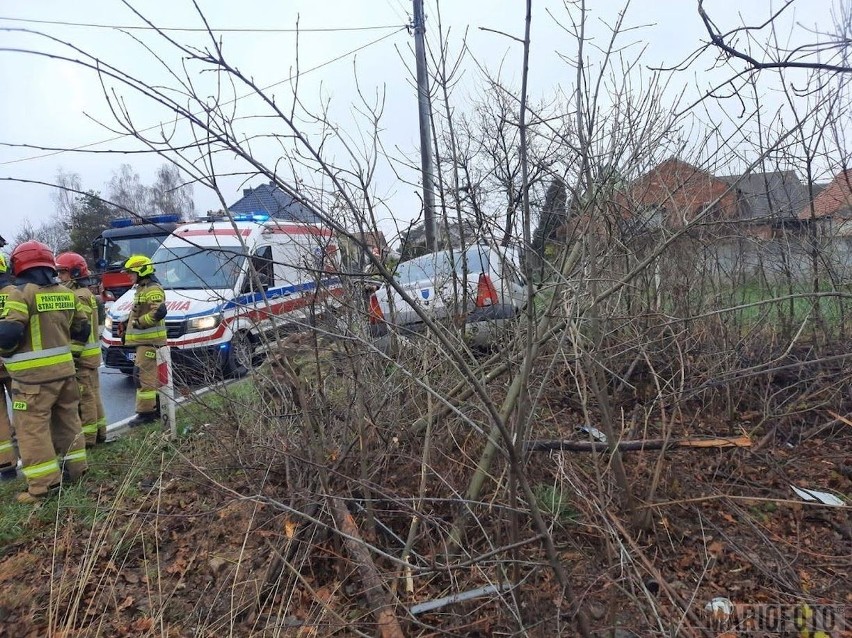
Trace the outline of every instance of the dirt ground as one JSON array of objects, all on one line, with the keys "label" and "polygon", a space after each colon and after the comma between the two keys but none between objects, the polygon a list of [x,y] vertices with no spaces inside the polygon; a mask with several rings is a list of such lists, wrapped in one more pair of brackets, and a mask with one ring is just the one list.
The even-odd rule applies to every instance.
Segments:
[{"label": "dirt ground", "polygon": [[[211,427],[158,472],[139,476],[131,490],[117,482],[90,485],[100,504],[96,516],[60,505],[55,524],[42,524],[33,540],[0,548],[0,636],[14,638],[98,636],[281,636],[378,635],[363,583],[340,538],[290,512],[286,481],[271,474],[259,489],[256,473],[237,469],[210,451],[230,444],[228,432]],[[852,610],[852,520],[849,509],[804,503],[791,486],[828,491],[848,499],[852,493],[852,422],[825,414],[815,421],[826,425],[804,429],[802,423],[754,430],[752,448],[673,449],[664,454],[650,451],[625,453],[625,467],[648,515],[646,530],[640,532],[619,505],[620,495],[609,487],[611,499],[594,506],[581,495],[597,486],[596,468],[606,466],[606,457],[585,452],[537,453],[530,455],[531,476],[542,485],[557,479],[577,489],[564,495],[565,511],[550,511],[555,542],[576,594],[599,635],[634,636],[665,635],[683,615],[674,601],[690,612],[686,624],[707,623],[705,604],[720,596],[737,605],[833,605],[832,609]],[[526,542],[510,553],[518,570],[496,565],[492,573],[515,575],[519,583],[513,594],[520,618],[494,593],[411,616],[410,606],[486,585],[480,569],[442,570],[439,546],[424,550],[435,567],[414,572],[410,593],[400,566],[375,553],[373,557],[389,589],[397,596],[394,611],[407,635],[519,635],[576,635],[569,611],[539,542]],[[349,509],[367,541],[394,554],[398,549],[393,534],[405,538],[410,518],[388,499],[375,501],[372,515],[383,524],[372,528],[355,498]],[[734,435],[750,430],[760,414],[743,412],[723,417],[695,411],[670,423],[677,436]],[[417,455],[402,452],[383,464],[375,479],[387,495],[415,493],[419,469]],[[575,428],[583,419],[569,404],[555,402],[541,420],[548,435],[584,440]],[[505,517],[482,511],[479,520],[484,527],[506,525]],[[437,503],[429,513],[433,520],[450,520],[452,509]],[[315,496],[313,519],[329,521],[322,499]],[[521,538],[536,536],[528,520],[522,520]],[[482,556],[488,548],[473,539],[469,552]],[[646,497],[656,476],[657,486],[651,500]]]}]

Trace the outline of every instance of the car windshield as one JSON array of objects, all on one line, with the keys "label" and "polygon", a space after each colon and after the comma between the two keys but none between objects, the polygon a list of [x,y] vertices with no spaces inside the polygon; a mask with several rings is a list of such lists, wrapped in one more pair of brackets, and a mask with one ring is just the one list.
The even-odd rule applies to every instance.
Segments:
[{"label": "car windshield", "polygon": [[449,278],[453,270],[458,277],[462,277],[464,273],[464,266],[466,257],[468,273],[477,274],[487,269],[482,265],[488,263],[487,248],[480,246],[470,247],[465,253],[458,251],[452,251],[452,258],[455,264],[455,269],[452,265],[450,251],[444,251],[419,257],[399,264],[396,272],[396,276],[400,282],[412,282],[420,280],[435,280],[441,278]]},{"label": "car windshield", "polygon": [[176,247],[168,248],[162,245],[152,258],[155,264],[157,277],[164,289],[234,289],[245,257],[235,249],[223,248],[199,248],[192,246]]},{"label": "car windshield", "polygon": [[118,238],[106,238],[103,247],[103,254],[99,257],[103,258],[108,265],[123,265],[130,256],[138,254],[143,255],[151,255],[159,248],[167,234],[152,236],[142,236]]}]

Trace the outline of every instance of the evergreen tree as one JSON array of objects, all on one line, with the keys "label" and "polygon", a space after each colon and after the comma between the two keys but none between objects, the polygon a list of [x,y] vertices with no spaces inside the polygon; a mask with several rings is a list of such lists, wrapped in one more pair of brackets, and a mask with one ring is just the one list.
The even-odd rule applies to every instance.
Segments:
[{"label": "evergreen tree", "polygon": [[545,243],[551,239],[558,228],[567,221],[567,191],[564,181],[559,177],[554,177],[547,189],[544,203],[542,207],[539,219],[539,224],[533,233],[532,242],[533,253],[543,258]]},{"label": "evergreen tree", "polygon": [[109,227],[110,220],[120,216],[117,210],[104,201],[96,191],[91,191],[76,198],[74,206],[70,216],[70,232],[68,236],[68,250],[75,252],[88,257],[91,252],[92,243],[95,239],[105,228]]}]

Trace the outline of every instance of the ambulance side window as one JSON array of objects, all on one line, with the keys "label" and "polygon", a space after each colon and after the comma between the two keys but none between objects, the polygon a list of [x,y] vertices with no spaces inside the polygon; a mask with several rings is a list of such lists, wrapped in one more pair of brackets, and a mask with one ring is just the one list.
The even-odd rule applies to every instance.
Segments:
[{"label": "ambulance side window", "polygon": [[[274,285],[274,263],[272,257],[272,250],[270,246],[264,246],[257,249],[251,258],[252,264],[264,289]],[[255,286],[253,278],[249,276],[244,287],[248,290],[253,290]]]}]

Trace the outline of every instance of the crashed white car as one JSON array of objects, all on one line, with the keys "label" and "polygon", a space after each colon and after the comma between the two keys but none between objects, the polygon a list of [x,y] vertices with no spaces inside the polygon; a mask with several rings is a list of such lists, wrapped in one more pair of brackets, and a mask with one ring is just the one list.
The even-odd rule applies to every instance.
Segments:
[{"label": "crashed white car", "polygon": [[[451,321],[457,325],[464,325],[465,338],[473,345],[486,346],[491,344],[502,327],[517,316],[527,303],[527,284],[522,274],[518,255],[515,249],[476,244],[464,250],[447,250],[421,256],[398,264],[394,276],[396,281],[419,308],[437,321]],[[369,298],[370,334],[382,342],[386,341],[390,332],[405,336],[423,332],[425,324],[412,306],[391,285],[385,284]]]}]

